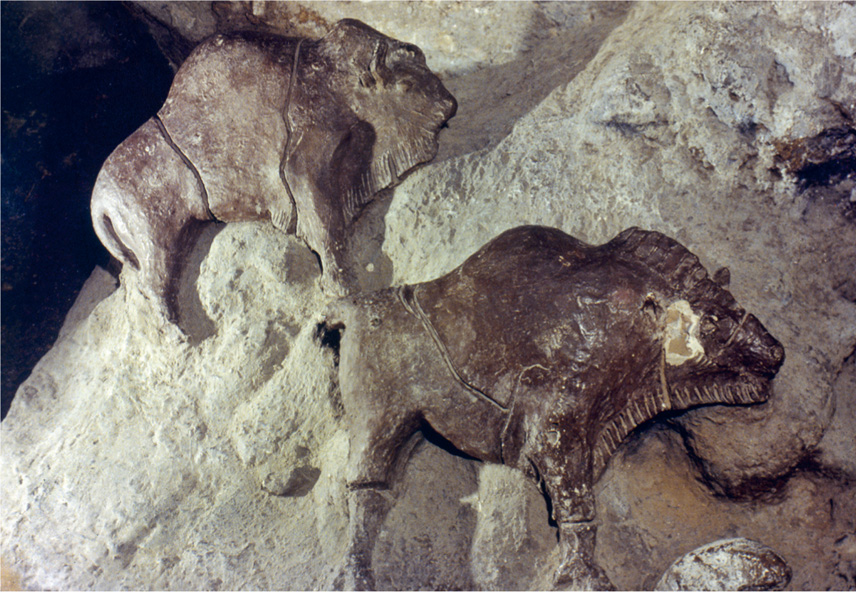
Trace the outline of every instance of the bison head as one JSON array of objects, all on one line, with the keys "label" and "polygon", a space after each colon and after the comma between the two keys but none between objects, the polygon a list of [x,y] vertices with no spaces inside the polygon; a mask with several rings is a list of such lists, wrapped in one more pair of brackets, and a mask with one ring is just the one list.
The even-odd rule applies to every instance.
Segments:
[{"label": "bison head", "polygon": [[784,348],[755,318],[739,306],[726,288],[729,274],[724,268],[710,278],[696,256],[674,240],[659,233],[630,228],[619,235],[604,247],[637,271],[635,281],[640,291],[636,300],[646,337],[636,341],[636,350],[631,357],[637,360],[658,360],[658,367],[648,367],[639,377],[640,385],[627,387],[632,391],[610,419],[597,430],[593,453],[593,470],[596,477],[600,475],[612,453],[631,430],[665,410],[682,410],[706,404],[752,404],[766,401],[769,395],[769,383],[784,362]]},{"label": "bison head", "polygon": [[419,164],[430,160],[437,154],[437,132],[457,111],[456,101],[426,64],[425,57],[418,47],[389,38],[359,21],[344,19],[336,24],[326,36],[316,42],[308,43],[302,48],[296,93],[304,93],[304,98],[297,98],[290,110],[298,134],[321,125],[327,130],[328,151],[334,166],[319,184],[324,193],[341,196],[345,220],[350,221],[377,192],[397,184],[405,173]]},{"label": "bison head", "polygon": [[662,392],[668,394],[671,409],[683,409],[702,404],[748,404],[766,401],[770,382],[784,361],[784,348],[756,318],[740,307],[727,289],[729,273],[724,267],[711,279],[696,257],[677,242],[662,234],[631,230],[620,235],[628,240],[629,252],[648,266],[669,288],[662,294],[652,294],[646,303],[649,313],[657,319],[663,350],[660,378]]}]

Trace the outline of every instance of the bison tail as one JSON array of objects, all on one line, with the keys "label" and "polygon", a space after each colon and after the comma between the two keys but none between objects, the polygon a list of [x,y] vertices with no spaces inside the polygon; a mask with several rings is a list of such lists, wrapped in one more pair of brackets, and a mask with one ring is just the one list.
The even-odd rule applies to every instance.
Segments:
[{"label": "bison tail", "polygon": [[120,219],[109,205],[111,201],[105,193],[106,189],[96,183],[91,202],[91,212],[94,229],[99,239],[111,254],[123,263],[129,265],[136,270],[140,270],[140,261],[134,251],[122,239],[114,221],[121,223]]}]

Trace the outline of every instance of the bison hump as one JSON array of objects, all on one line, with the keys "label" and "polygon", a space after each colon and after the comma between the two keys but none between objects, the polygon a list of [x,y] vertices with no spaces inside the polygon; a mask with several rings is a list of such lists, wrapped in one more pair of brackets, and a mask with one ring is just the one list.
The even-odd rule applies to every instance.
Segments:
[{"label": "bison hump", "polygon": [[524,226],[505,232],[474,254],[455,270],[436,280],[414,286],[413,293],[459,378],[469,386],[482,392],[506,408],[517,393],[526,391],[543,396],[566,389],[564,382],[574,377],[576,367],[585,363],[584,340],[579,322],[580,293],[572,289],[575,271],[590,255],[592,247],[555,229],[533,226]]}]

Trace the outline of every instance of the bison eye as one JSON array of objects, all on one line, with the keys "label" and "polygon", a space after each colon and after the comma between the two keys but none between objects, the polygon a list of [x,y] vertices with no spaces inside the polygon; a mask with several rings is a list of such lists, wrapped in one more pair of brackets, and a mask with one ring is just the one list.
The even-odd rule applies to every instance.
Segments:
[{"label": "bison eye", "polygon": [[718,318],[714,315],[706,315],[701,321],[699,330],[702,336],[708,336],[716,331]]},{"label": "bison eye", "polygon": [[649,294],[643,304],[642,308],[643,312],[650,316],[652,320],[657,321],[661,315],[662,309],[656,300],[654,296]]},{"label": "bison eye", "polygon": [[396,51],[397,56],[405,59],[412,60],[418,60],[422,56],[422,52],[417,46],[410,44],[405,43],[399,46]]}]

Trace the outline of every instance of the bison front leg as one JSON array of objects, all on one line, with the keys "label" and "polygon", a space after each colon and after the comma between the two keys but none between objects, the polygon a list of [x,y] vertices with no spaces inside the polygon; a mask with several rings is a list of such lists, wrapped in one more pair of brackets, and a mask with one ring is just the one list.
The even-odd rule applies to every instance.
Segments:
[{"label": "bison front leg", "polygon": [[413,436],[418,427],[418,418],[415,414],[404,418],[391,409],[388,414],[383,415],[370,422],[360,422],[351,429],[350,472],[348,481],[349,495],[349,516],[348,545],[343,566],[335,583],[340,589],[373,590],[375,586],[372,568],[372,554],[383,523],[394,502],[391,486],[401,469],[399,459],[406,460],[412,450]]},{"label": "bison front leg", "polygon": [[554,585],[560,589],[597,590],[613,590],[614,586],[594,558],[596,541],[595,502],[591,487],[591,461],[589,452],[579,445],[569,450],[560,444],[554,448],[549,442],[542,448],[543,456],[540,466],[545,486],[553,505],[553,516],[559,527],[560,544],[563,554],[563,558],[554,576]]},{"label": "bison front leg", "polygon": [[591,521],[586,522],[571,522],[559,523],[560,541],[563,553],[563,559],[554,577],[554,585],[558,588],[588,590],[611,590],[615,589],[605,572],[598,566],[594,559],[597,526]]},{"label": "bison front leg", "polygon": [[418,397],[428,373],[424,351],[430,351],[431,340],[400,303],[392,290],[368,296],[358,296],[339,301],[328,309],[325,322],[328,330],[341,330],[339,379],[349,436],[349,456],[345,478],[349,491],[349,538],[345,559],[336,584],[342,587],[360,589],[374,587],[371,566],[372,553],[385,518],[393,502],[393,489],[416,441],[414,435],[420,427],[424,415]]},{"label": "bison front leg", "polygon": [[399,457],[405,459],[409,454],[408,440],[418,428],[418,417],[414,414],[402,414],[391,408],[364,415],[374,407],[369,401],[364,401],[366,407],[352,420],[348,479],[349,499],[349,516],[348,545],[343,566],[335,583],[340,589],[371,590],[375,588],[372,566],[372,554],[385,519],[394,502],[394,497],[391,488],[396,476]]}]

